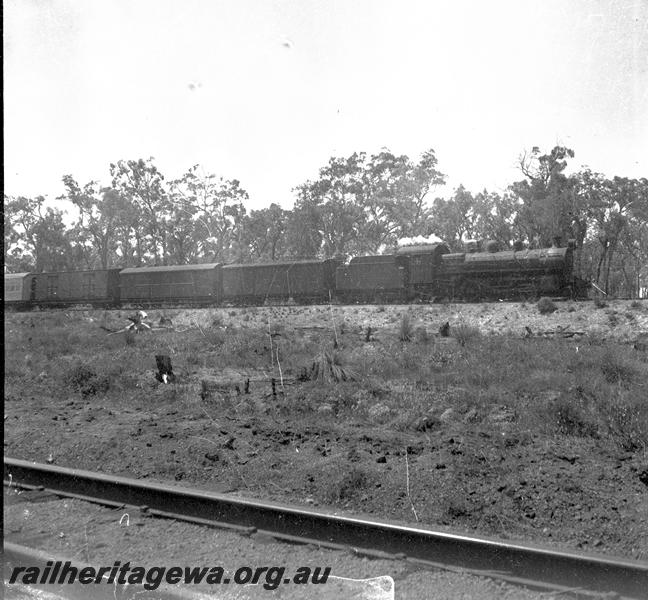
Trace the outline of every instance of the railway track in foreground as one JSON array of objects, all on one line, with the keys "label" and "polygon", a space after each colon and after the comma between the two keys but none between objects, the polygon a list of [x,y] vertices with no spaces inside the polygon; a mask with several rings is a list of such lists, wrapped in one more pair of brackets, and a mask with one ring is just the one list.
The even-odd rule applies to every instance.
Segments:
[{"label": "railway track in foreground", "polygon": [[[621,598],[644,598],[648,589],[648,563],[624,559],[572,553],[516,543],[404,526],[393,523],[342,516],[297,507],[238,498],[204,491],[13,459],[4,458],[4,485],[25,489],[41,489],[63,497],[72,497],[112,507],[135,506],[154,517],[169,518],[238,531],[245,534],[261,532],[280,540],[354,551],[367,556],[402,558],[422,567],[458,570],[547,591],[577,591],[584,595],[609,593]],[[5,561],[8,552],[16,554],[17,549],[5,547]]]}]

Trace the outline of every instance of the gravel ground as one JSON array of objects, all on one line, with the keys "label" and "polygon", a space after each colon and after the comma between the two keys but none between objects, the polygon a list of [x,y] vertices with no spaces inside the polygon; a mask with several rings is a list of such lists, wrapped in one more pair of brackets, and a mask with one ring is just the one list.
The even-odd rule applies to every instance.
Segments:
[{"label": "gravel ground", "polygon": [[354,305],[299,307],[259,307],[252,309],[221,309],[166,311],[177,325],[189,326],[193,324],[208,326],[214,314],[222,314],[224,321],[238,322],[242,315],[248,315],[251,324],[289,317],[292,326],[318,326],[330,328],[333,319],[364,328],[368,326],[379,329],[393,326],[403,312],[410,311],[415,321],[414,325],[440,326],[447,321],[452,326],[460,323],[475,326],[483,333],[521,337],[525,336],[527,326],[536,334],[563,330],[601,336],[607,340],[629,342],[648,335],[648,301],[638,301],[639,310],[631,307],[632,302],[624,300],[611,300],[599,309],[591,302],[555,302],[557,311],[547,314],[540,314],[535,304],[506,302],[417,305],[390,305],[370,306]]}]

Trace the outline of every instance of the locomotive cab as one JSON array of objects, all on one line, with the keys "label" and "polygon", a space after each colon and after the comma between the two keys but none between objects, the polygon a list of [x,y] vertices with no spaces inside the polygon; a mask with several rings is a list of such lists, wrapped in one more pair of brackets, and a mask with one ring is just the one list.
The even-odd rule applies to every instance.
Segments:
[{"label": "locomotive cab", "polygon": [[404,246],[397,250],[396,255],[399,265],[403,267],[408,299],[416,299],[424,301],[435,300],[439,294],[437,282],[438,281],[442,257],[450,252],[449,248],[444,242]]}]

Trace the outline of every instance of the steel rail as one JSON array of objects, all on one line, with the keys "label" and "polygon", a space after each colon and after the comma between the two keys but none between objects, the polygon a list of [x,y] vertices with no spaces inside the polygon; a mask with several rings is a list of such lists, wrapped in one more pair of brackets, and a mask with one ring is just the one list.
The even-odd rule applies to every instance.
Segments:
[{"label": "steel rail", "polygon": [[78,497],[103,504],[138,506],[154,515],[253,532],[261,531],[278,538],[338,548],[353,549],[360,553],[405,558],[427,566],[466,571],[540,589],[565,591],[574,590],[584,593],[615,593],[625,598],[645,598],[648,587],[648,563],[621,558],[579,554],[500,540],[481,538],[404,526],[398,524],[337,515],[291,506],[227,496],[210,492],[31,462],[4,457],[4,485],[28,488],[41,488],[59,495]]}]

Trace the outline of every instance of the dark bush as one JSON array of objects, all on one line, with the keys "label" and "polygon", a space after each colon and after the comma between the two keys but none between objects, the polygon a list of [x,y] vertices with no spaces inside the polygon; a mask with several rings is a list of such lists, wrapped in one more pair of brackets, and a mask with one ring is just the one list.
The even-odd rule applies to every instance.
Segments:
[{"label": "dark bush", "polygon": [[136,345],[136,337],[137,335],[135,331],[131,330],[127,330],[125,333],[125,344],[128,346],[132,346]]},{"label": "dark bush", "polygon": [[329,501],[337,502],[353,498],[369,486],[370,479],[369,475],[363,468],[354,465],[347,471],[341,474],[339,478],[331,482],[331,486],[327,493]]},{"label": "dark bush", "polygon": [[601,370],[607,382],[611,384],[616,384],[629,385],[631,382],[635,374],[635,370],[629,365],[624,362],[617,356],[611,352],[606,352],[601,360]]},{"label": "dark bush", "polygon": [[555,401],[549,409],[556,423],[558,432],[562,434],[583,437],[597,437],[597,429],[594,423],[587,420],[581,408],[568,399],[564,398],[560,398]]},{"label": "dark bush", "polygon": [[74,390],[79,392],[84,396],[92,396],[100,393],[104,393],[110,388],[110,382],[107,377],[98,375],[93,369],[86,365],[77,365],[68,372],[66,379],[69,386]]},{"label": "dark bush", "polygon": [[414,334],[415,340],[420,344],[428,344],[430,341],[430,336],[427,330],[424,326],[420,326],[415,329]]},{"label": "dark bush", "polygon": [[644,403],[618,402],[613,402],[605,405],[603,410],[607,425],[611,434],[625,451],[631,452],[644,451],[648,448],[648,407]]},{"label": "dark bush", "polygon": [[543,297],[538,301],[537,305],[538,311],[542,314],[550,314],[556,311],[557,307],[555,303],[549,298]]}]

